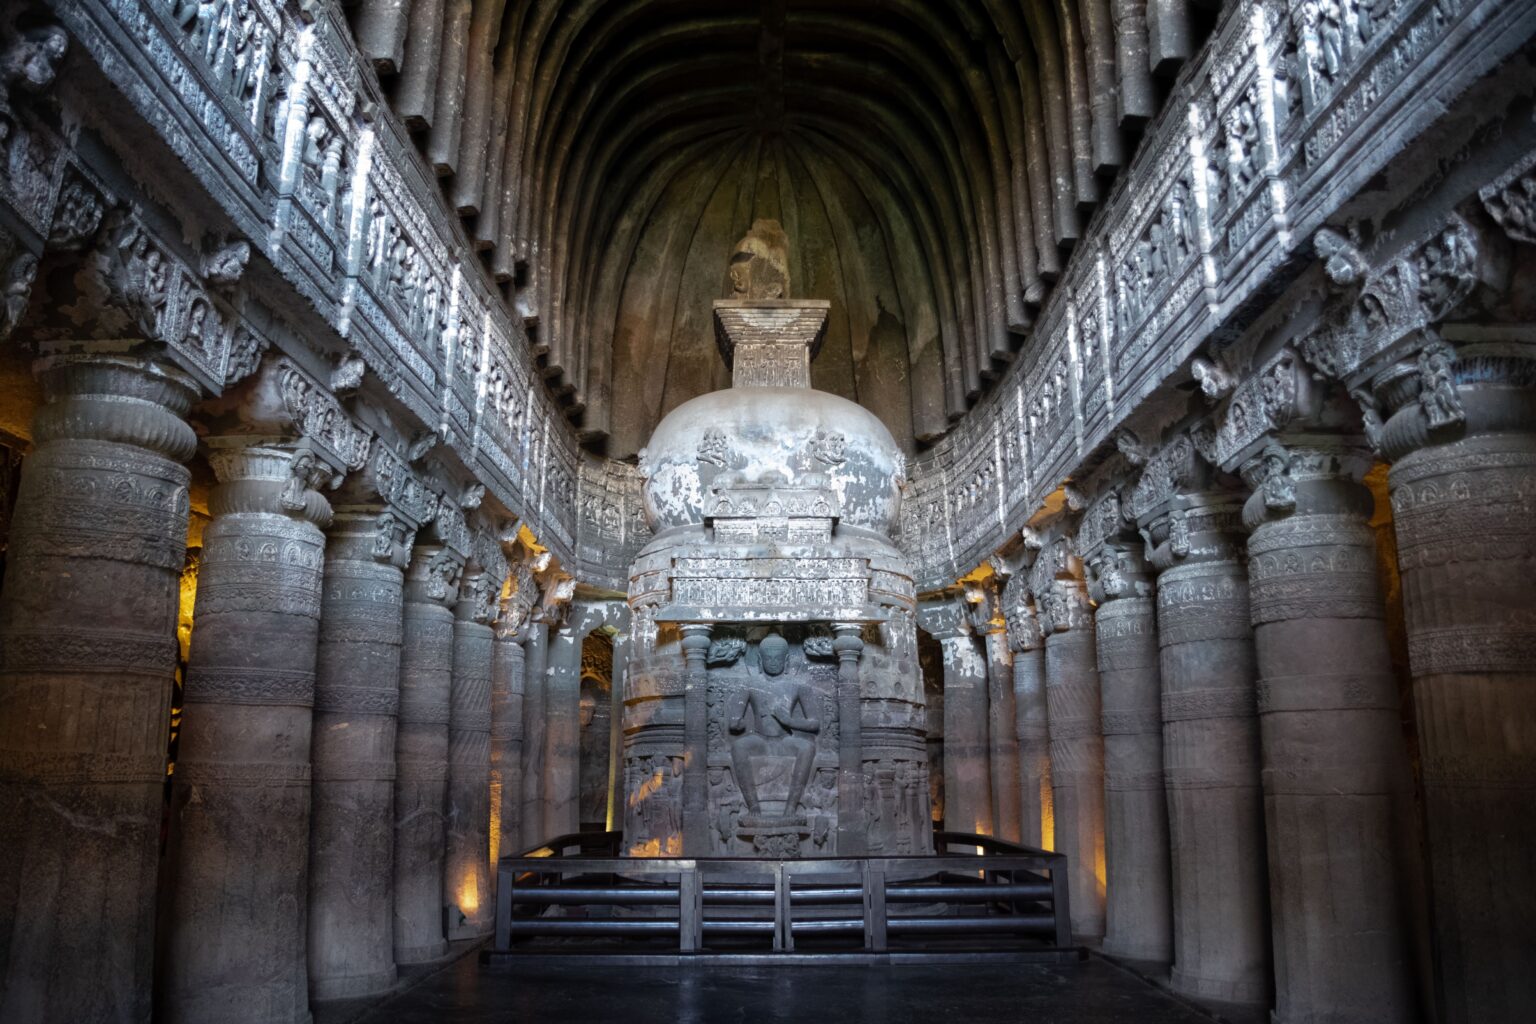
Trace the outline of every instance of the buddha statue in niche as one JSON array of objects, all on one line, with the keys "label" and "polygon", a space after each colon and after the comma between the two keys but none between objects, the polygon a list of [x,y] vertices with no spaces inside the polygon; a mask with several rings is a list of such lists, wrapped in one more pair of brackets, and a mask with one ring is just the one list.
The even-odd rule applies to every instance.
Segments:
[{"label": "buddha statue in niche", "polygon": [[789,820],[801,817],[800,807],[814,764],[816,745],[814,736],[821,728],[816,692],[804,682],[785,675],[790,644],[779,634],[768,634],[758,645],[759,669],[747,665],[751,681],[732,695],[726,707],[733,771],[749,816],[762,818],[754,758],[766,756],[790,756],[795,760],[782,817]]},{"label": "buddha statue in niche", "polygon": [[728,266],[733,298],[755,300],[773,300],[789,298],[788,242],[784,230],[775,219],[759,219],[754,222],[750,230],[735,246]]}]

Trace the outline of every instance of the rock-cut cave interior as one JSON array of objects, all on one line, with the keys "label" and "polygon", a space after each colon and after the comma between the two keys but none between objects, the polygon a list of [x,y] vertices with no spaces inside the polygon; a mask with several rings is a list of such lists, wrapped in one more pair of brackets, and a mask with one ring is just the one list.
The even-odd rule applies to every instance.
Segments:
[{"label": "rock-cut cave interior", "polygon": [[1536,1008],[1536,2],[1489,0],[8,0],[0,4],[0,1024],[326,1024],[488,1021],[1267,1024],[1525,1024]]}]

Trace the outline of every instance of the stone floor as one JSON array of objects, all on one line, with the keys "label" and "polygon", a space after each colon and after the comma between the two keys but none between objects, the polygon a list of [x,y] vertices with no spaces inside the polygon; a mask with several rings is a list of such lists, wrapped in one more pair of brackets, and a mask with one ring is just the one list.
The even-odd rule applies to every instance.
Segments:
[{"label": "stone floor", "polygon": [[937,1022],[1028,1021],[1032,1024],[1208,1024],[1215,1019],[1237,1024],[1257,1024],[1265,1014],[1218,1015],[1182,1002],[1131,971],[1095,957],[1068,965],[752,967],[696,966],[685,968],[595,968],[553,964],[523,976],[481,968],[475,956],[465,956],[353,1019],[361,1024],[480,1024],[531,1021],[568,1022],[622,1021],[626,1024],[770,1024],[824,1021],[828,1024],[930,1024]]}]

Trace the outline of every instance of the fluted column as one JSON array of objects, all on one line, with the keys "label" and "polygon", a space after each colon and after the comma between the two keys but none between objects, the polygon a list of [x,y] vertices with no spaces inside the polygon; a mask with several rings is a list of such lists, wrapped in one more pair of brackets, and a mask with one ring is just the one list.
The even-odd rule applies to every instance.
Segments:
[{"label": "fluted column", "polygon": [[253,445],[233,438],[210,440],[209,459],[220,483],[209,498],[212,521],[205,530],[170,821],[172,900],[168,915],[162,1014],[170,1022],[308,1021],[306,951],[311,729],[325,542],[332,509],[311,486],[330,472],[308,452]]},{"label": "fluted column", "polygon": [[449,762],[446,827],[445,901],[450,907],[447,936],[451,940],[483,936],[492,929],[494,908],[486,854],[489,843],[490,806],[491,683],[494,634],[490,624],[501,582],[477,567],[465,574],[455,609],[449,733]]},{"label": "fluted column", "polygon": [[394,955],[400,965],[435,960],[447,951],[443,918],[446,835],[445,822],[451,689],[454,647],[454,613],[449,607],[456,597],[462,557],[442,544],[418,542],[407,572],[400,677],[401,697],[396,749],[394,884]]},{"label": "fluted column", "polygon": [[1169,834],[1164,780],[1159,659],[1151,570],[1135,548],[1108,543],[1094,560],[1095,632],[1102,699],[1102,724],[1105,754],[1106,953],[1129,958],[1167,963],[1173,959]]},{"label": "fluted column", "polygon": [[490,755],[492,884],[496,878],[494,860],[521,852],[521,770],[523,739],[524,648],[522,634],[515,631],[517,624],[509,624],[505,611],[498,623],[491,668],[491,744]]},{"label": "fluted column", "polygon": [[839,729],[838,750],[838,809],[837,850],[841,855],[854,856],[867,852],[868,845],[865,829],[862,691],[859,670],[860,659],[864,649],[861,626],[856,623],[833,623],[833,649],[838,660],[837,695]]},{"label": "fluted column", "polygon": [[1087,942],[1100,942],[1105,933],[1104,744],[1101,728],[1101,704],[1092,614],[1082,579],[1056,579],[1046,593],[1036,595],[1043,605],[1042,626],[1045,630],[1045,674],[1054,811],[1055,850],[1068,858],[1073,936]]},{"label": "fluted column", "polygon": [[1005,628],[1000,622],[991,625],[985,636],[987,664],[991,778],[994,822],[998,838],[1013,842],[1021,842],[1021,769],[1012,657]]},{"label": "fluted column", "polygon": [[943,653],[944,677],[944,757],[945,791],[944,828],[948,831],[991,835],[994,831],[989,762],[987,691],[987,664],[980,646],[971,632],[959,632],[939,637]]},{"label": "fluted column", "polygon": [[409,556],[409,535],[397,530],[395,518],[381,507],[341,512],[328,536],[318,649],[312,745],[313,767],[308,941],[311,994],[317,999],[351,998],[390,990],[396,979],[393,943],[394,788],[404,577],[401,566]]},{"label": "fluted column", "polygon": [[1368,468],[1362,460],[1327,438],[1294,438],[1283,448],[1273,443],[1245,471],[1255,489],[1243,512],[1252,533],[1248,546],[1251,610],[1259,673],[1258,693],[1269,860],[1277,1024],[1359,1024],[1416,1020],[1399,862],[1412,812],[1411,782],[1376,575],[1371,494],[1352,477]]},{"label": "fluted column", "polygon": [[1421,756],[1441,1020],[1446,1024],[1524,1019],[1536,1001],[1536,973],[1529,968],[1536,941],[1536,605],[1531,592],[1536,566],[1536,358],[1511,355],[1509,346],[1489,351],[1428,347],[1409,371],[1378,382],[1378,393],[1401,404],[1382,432],[1382,454],[1394,461],[1389,474]]},{"label": "fluted column", "polygon": [[547,653],[549,626],[537,613],[527,628],[524,665],[523,738],[521,792],[521,849],[531,848],[554,836],[544,832],[544,729]]},{"label": "fluted column", "polygon": [[1176,991],[1199,998],[1250,1003],[1265,1001],[1269,988],[1265,847],[1255,695],[1256,674],[1238,503],[1232,495],[1217,493],[1173,497],[1172,508],[1151,523],[1157,579],[1157,627],[1162,685],[1164,756],[1173,869],[1174,957],[1172,984]]},{"label": "fluted column", "polygon": [[585,624],[582,607],[572,607],[565,623],[553,632],[549,643],[544,698],[544,806],[543,829],[545,838],[577,832],[579,828],[580,762],[580,690],[581,658]]},{"label": "fluted column", "polygon": [[1054,803],[1051,781],[1048,712],[1046,696],[1044,642],[1033,606],[1022,602],[1010,615],[1009,634],[1013,652],[1013,679],[1015,710],[1015,730],[1019,746],[1021,841],[1025,846],[1053,850],[1055,843]]},{"label": "fluted column", "polygon": [[0,605],[0,832],[0,1008],[0,1019],[40,1021],[147,1020],[150,1013],[155,898],[180,577],[186,554],[189,473],[183,464],[195,452],[195,435],[182,418],[197,395],[192,381],[177,371],[145,360],[56,358],[36,364],[45,397],[33,420],[34,449],[23,461]]}]

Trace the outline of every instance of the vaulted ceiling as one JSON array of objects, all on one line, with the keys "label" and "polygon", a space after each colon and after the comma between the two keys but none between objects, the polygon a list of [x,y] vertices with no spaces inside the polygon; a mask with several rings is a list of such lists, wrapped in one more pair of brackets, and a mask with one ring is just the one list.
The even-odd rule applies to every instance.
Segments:
[{"label": "vaulted ceiling", "polygon": [[363,0],[350,10],[358,44],[376,63],[396,111],[414,130],[470,237],[528,325],[549,380],[592,445],[620,458],[634,453],[669,408],[728,382],[712,340],[709,300],[726,293],[730,248],[757,217],[777,218],[791,237],[792,295],[833,300],[828,336],[813,383],[868,406],[910,447],[942,434],[994,378],[1020,344],[1084,222],[1158,105],[1159,83],[1189,55],[1209,16],[1182,0],[767,0]]}]

